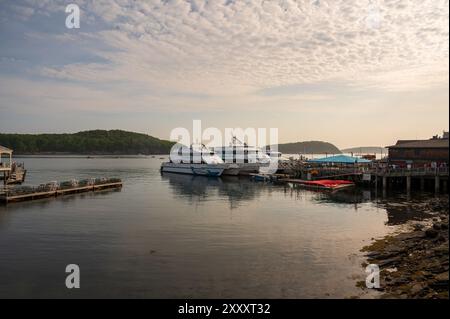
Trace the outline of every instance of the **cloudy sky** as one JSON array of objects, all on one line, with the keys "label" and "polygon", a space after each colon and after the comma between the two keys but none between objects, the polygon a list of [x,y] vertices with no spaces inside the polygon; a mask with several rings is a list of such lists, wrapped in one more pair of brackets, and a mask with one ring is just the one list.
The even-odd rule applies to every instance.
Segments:
[{"label": "cloudy sky", "polygon": [[[204,127],[279,127],[280,141],[327,140],[341,147],[368,145],[389,145],[399,138],[427,138],[448,128],[449,44],[449,0],[329,0],[148,0],[74,0],[70,1],[28,0],[0,0],[0,132],[72,132],[95,128],[110,129],[117,128],[147,133],[167,139],[172,129],[179,126],[191,128],[193,119],[202,119]],[[70,3],[78,4],[81,10],[81,28],[67,30],[65,7]]]}]

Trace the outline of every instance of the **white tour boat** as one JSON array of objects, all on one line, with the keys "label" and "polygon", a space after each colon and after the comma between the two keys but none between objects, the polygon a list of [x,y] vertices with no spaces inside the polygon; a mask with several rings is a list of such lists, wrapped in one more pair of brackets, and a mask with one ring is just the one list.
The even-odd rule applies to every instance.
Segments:
[{"label": "white tour boat", "polygon": [[229,146],[213,147],[214,153],[218,155],[226,163],[237,165],[237,168],[228,169],[222,174],[227,175],[247,175],[259,172],[260,167],[270,165],[270,157],[260,149],[256,147],[249,146],[233,136],[233,139]]},{"label": "white tour boat", "polygon": [[226,169],[237,169],[236,165],[230,165],[223,162],[223,160],[212,151],[207,149],[204,145],[191,145],[190,147],[183,146],[170,153],[170,161],[162,163],[161,168],[162,172],[178,173],[207,176],[221,176]]}]

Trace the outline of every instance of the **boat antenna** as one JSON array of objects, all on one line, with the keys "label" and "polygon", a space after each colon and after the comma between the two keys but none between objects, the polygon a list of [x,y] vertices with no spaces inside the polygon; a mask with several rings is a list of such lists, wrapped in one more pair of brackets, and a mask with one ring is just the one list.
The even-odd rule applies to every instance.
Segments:
[{"label": "boat antenna", "polygon": [[247,143],[240,141],[236,136],[232,135],[233,141],[236,141],[240,143],[241,145],[248,146]]}]

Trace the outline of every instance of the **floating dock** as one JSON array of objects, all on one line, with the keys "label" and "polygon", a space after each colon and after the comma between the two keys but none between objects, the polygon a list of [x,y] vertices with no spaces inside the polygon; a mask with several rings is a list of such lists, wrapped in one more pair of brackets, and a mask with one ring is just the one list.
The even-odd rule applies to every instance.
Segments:
[{"label": "floating dock", "polygon": [[71,185],[60,187],[57,182],[50,183],[33,188],[31,187],[7,188],[0,191],[0,202],[6,203],[35,200],[45,198],[55,197],[79,193],[93,192],[108,189],[120,189],[123,185],[122,181],[118,179],[104,180],[94,180],[94,179],[85,185],[81,186],[76,183],[72,182]]}]

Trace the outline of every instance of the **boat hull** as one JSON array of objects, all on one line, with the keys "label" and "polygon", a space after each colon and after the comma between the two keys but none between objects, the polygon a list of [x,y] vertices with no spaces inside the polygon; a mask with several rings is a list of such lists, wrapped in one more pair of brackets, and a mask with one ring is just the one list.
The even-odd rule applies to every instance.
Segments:
[{"label": "boat hull", "polygon": [[260,164],[256,163],[236,163],[233,165],[237,165],[239,172],[238,170],[238,175],[249,175],[253,173],[258,173],[261,166]]},{"label": "boat hull", "polygon": [[228,168],[223,171],[222,175],[235,176],[239,175],[240,173],[240,169],[238,168]]},{"label": "boat hull", "polygon": [[202,164],[168,163],[163,163],[161,167],[161,172],[167,172],[174,173],[195,175],[206,176],[221,176],[223,172],[228,166],[221,164],[213,165],[215,164]]}]

